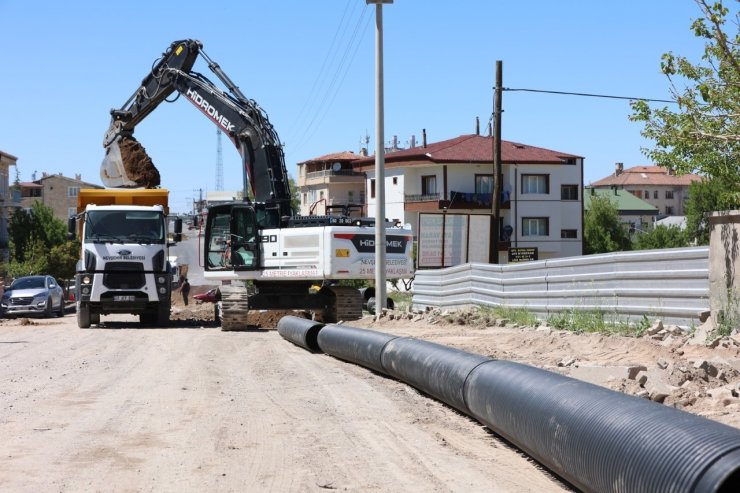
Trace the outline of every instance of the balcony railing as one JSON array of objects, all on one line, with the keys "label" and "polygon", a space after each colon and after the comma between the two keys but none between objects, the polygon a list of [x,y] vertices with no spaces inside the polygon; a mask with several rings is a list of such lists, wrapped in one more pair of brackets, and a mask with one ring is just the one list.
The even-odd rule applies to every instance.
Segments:
[{"label": "balcony railing", "polygon": [[[439,209],[490,209],[492,205],[492,195],[489,193],[471,193],[451,191],[449,200],[443,199],[441,193],[429,194],[405,194],[405,203],[435,202],[439,202]],[[507,210],[510,206],[508,194],[502,194],[500,207]]]},{"label": "balcony railing", "polygon": [[364,176],[363,173],[346,170],[341,170],[337,171],[331,170],[321,170],[323,171],[311,172],[306,173],[305,177],[307,180],[314,179],[318,179],[327,177],[338,176],[346,176],[350,177],[355,176]]},{"label": "balcony railing", "polygon": [[418,202],[439,201],[441,198],[441,194],[437,193],[432,194],[405,194],[405,202]]}]

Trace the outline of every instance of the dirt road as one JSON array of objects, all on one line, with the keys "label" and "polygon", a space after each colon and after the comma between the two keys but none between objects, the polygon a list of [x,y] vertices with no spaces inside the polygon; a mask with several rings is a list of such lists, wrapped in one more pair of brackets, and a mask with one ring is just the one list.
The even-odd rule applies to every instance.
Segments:
[{"label": "dirt road", "polygon": [[270,491],[558,491],[569,489],[474,421],[396,381],[324,355],[311,354],[283,340],[275,330],[225,333],[207,322],[200,323],[187,317],[168,328],[141,328],[128,317],[102,317],[106,327],[78,330],[73,313],[62,318],[32,321],[0,320],[0,491]]}]

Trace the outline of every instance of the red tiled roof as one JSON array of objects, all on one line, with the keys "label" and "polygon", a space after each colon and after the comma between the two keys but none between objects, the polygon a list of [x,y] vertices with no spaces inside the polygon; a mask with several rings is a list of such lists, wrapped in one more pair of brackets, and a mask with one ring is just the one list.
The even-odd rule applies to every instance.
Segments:
[{"label": "red tiled roof", "polygon": [[344,151],[342,152],[333,153],[314,158],[298,163],[299,164],[317,163],[324,162],[349,161],[353,161],[365,157],[350,151]]},{"label": "red tiled roof", "polygon": [[31,181],[33,182],[19,182],[18,185],[23,188],[43,188],[43,184],[36,182]]},{"label": "red tiled roof", "polygon": [[704,179],[699,175],[694,174],[676,175],[670,175],[667,168],[659,166],[636,166],[631,168],[626,169],[618,175],[613,174],[591,184],[592,187],[607,186],[630,186],[653,185],[668,185],[687,186],[693,182]]},{"label": "red tiled roof", "polygon": [[[400,164],[425,163],[471,163],[476,162],[491,163],[493,154],[492,143],[492,138],[471,134],[435,143],[385,154],[385,163],[392,167],[394,163]],[[575,158],[580,158],[580,156],[509,141],[502,140],[501,151],[501,157],[502,163],[510,164],[519,163],[554,164],[562,164],[564,159]],[[355,169],[359,167],[372,168],[375,162],[374,156],[360,159],[354,163]]]}]

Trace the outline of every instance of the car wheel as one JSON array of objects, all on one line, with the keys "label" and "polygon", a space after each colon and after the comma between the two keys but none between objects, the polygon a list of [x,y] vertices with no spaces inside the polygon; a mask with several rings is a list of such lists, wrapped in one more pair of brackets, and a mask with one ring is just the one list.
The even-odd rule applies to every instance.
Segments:
[{"label": "car wheel", "polygon": [[50,296],[47,300],[45,311],[45,316],[46,318],[50,318],[54,316],[54,313],[53,302]]},{"label": "car wheel", "polygon": [[65,308],[64,299],[61,299],[60,302],[59,308],[57,313],[58,317],[64,317],[65,312]]}]

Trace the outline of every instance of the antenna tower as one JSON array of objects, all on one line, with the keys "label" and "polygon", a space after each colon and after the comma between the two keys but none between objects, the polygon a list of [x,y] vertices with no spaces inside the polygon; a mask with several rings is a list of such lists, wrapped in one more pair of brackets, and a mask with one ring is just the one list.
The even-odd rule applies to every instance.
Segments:
[{"label": "antenna tower", "polygon": [[222,137],[221,139],[222,132],[217,128],[217,150],[216,173],[216,187],[215,187],[217,191],[223,191],[223,169],[222,146]]}]

